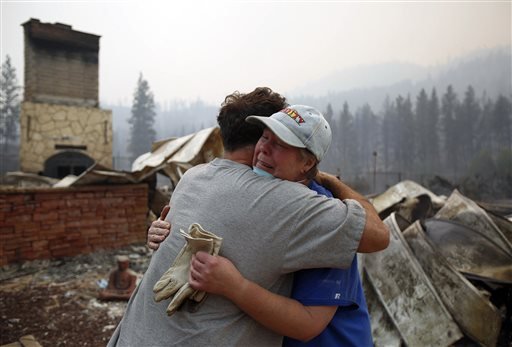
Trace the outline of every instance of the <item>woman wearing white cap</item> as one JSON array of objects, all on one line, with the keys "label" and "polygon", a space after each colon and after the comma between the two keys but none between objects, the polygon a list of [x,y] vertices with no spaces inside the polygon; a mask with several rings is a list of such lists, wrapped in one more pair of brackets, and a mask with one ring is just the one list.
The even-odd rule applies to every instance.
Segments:
[{"label": "woman wearing white cap", "polygon": [[[218,256],[214,257],[204,253],[198,253],[192,260],[189,284],[194,288],[227,297],[261,324],[285,336],[293,336],[298,339],[286,337],[282,346],[369,346],[373,345],[368,311],[357,268],[357,257],[349,269],[313,269],[298,271],[295,275],[291,299],[282,297],[272,293],[245,279],[228,259]],[[317,165],[325,156],[331,141],[331,130],[326,120],[316,109],[307,106],[293,105],[269,117],[249,116],[247,122],[259,122],[266,127],[255,149],[253,169],[259,175],[273,177],[302,183],[321,194],[333,197],[331,192],[311,179],[316,177],[328,186],[330,181],[336,177],[322,173],[318,174]],[[290,311],[282,308],[288,305],[302,305],[307,319],[297,316],[290,316]],[[288,301],[283,306],[283,299]],[[336,192],[342,196],[344,192]]]}]

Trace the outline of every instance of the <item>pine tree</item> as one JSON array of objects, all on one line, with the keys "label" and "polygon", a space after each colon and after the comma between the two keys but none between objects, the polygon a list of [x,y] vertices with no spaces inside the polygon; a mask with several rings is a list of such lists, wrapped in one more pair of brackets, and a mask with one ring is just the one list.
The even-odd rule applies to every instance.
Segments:
[{"label": "pine tree", "polygon": [[424,89],[421,89],[416,101],[415,126],[415,134],[410,134],[415,137],[417,142],[416,153],[416,157],[418,161],[418,167],[420,171],[425,172],[428,166],[427,161],[427,152],[429,148],[429,144],[428,123],[430,122],[429,115],[429,100],[427,94]]},{"label": "pine tree", "polygon": [[131,125],[130,130],[130,139],[128,149],[132,156],[132,161],[142,154],[151,150],[151,146],[156,138],[156,131],[154,130],[155,114],[156,116],[154,98],[147,81],[143,79],[142,73],[141,73],[138,80],[134,96],[131,112],[131,118],[127,121]]},{"label": "pine tree", "polygon": [[455,115],[459,106],[458,98],[451,85],[449,85],[443,97],[441,109],[442,109],[443,141],[444,145],[442,150],[445,154],[445,159],[444,157],[446,167],[450,167],[455,178],[459,173],[459,149],[458,145],[460,136],[455,121]]},{"label": "pine tree", "polygon": [[414,120],[413,116],[412,103],[409,94],[405,100],[400,94],[396,100],[397,120],[398,131],[397,151],[398,166],[399,172],[410,172],[414,167],[415,148],[414,127]]},{"label": "pine tree", "polygon": [[325,118],[329,124],[332,124],[332,119],[334,114],[333,109],[331,103],[328,103],[327,106],[325,113],[324,111],[324,116]]},{"label": "pine tree", "polygon": [[2,64],[0,102],[0,134],[2,135],[3,143],[17,140],[18,136],[19,115],[20,111],[19,92],[20,87],[18,86],[15,68],[11,64],[10,58],[7,54],[5,62]]},{"label": "pine tree", "polygon": [[496,185],[498,189],[494,189],[497,193],[495,197],[511,198],[509,197],[512,196],[512,149],[502,149],[497,156],[496,162],[496,166],[498,181]]},{"label": "pine tree", "polygon": [[11,64],[11,60],[8,54],[5,60],[1,67],[0,92],[0,140],[1,152],[0,171],[4,172],[4,167],[12,167],[12,163],[6,163],[5,157],[10,153],[9,149],[10,145],[16,144],[19,137],[19,121],[20,107],[19,94],[20,86],[18,86],[15,68]]},{"label": "pine tree", "polygon": [[476,99],[474,90],[472,86],[468,86],[461,106],[456,113],[455,121],[459,134],[459,142],[461,158],[466,165],[470,163],[476,153],[475,144],[475,135],[477,123],[481,114],[481,109]]},{"label": "pine tree", "polygon": [[340,117],[339,136],[337,141],[341,154],[341,172],[337,173],[341,175],[345,170],[350,170],[354,161],[355,157],[354,152],[355,148],[355,142],[353,128],[353,122],[354,122],[352,114],[350,112],[348,103],[344,102]]},{"label": "pine tree", "polygon": [[478,148],[489,150],[493,157],[495,157],[498,151],[495,151],[495,140],[493,135],[493,128],[492,124],[493,118],[494,104],[492,100],[484,96],[482,99],[482,111],[480,119],[478,123],[477,128],[475,139],[476,143],[475,145],[477,149]]},{"label": "pine tree", "polygon": [[440,167],[440,163],[438,159],[440,154],[439,141],[439,123],[440,111],[439,100],[435,88],[433,88],[431,94],[429,105],[429,120],[426,131],[428,135],[427,167],[431,174],[432,173],[437,172]]},{"label": "pine tree", "polygon": [[396,113],[396,109],[394,103],[390,101],[389,96],[387,96],[385,100],[383,108],[382,135],[382,150],[383,164],[384,170],[394,170],[396,165],[396,157],[395,155],[396,147],[395,143],[397,138],[396,133],[397,128]]},{"label": "pine tree", "polygon": [[380,126],[377,118],[373,112],[369,104],[365,104],[355,112],[356,114],[354,126],[354,131],[356,139],[358,152],[357,153],[357,168],[359,172],[364,171],[369,172],[373,170],[373,153],[377,150],[379,137],[378,136]]},{"label": "pine tree", "polygon": [[339,155],[340,148],[338,143],[339,139],[339,134],[338,123],[334,116],[334,112],[331,103],[328,103],[326,109],[323,113],[324,116],[331,128],[332,134],[332,141],[326,156],[323,160],[324,165],[326,170],[333,171],[339,171],[339,161],[340,153]]},{"label": "pine tree", "polygon": [[512,150],[512,105],[510,101],[504,96],[500,95],[496,101],[492,115],[492,122],[491,120],[492,130],[497,146],[500,150]]}]

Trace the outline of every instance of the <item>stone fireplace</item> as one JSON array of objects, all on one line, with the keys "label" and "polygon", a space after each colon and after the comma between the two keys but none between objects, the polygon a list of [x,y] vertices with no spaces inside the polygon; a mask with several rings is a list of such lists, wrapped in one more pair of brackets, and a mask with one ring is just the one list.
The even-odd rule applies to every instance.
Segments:
[{"label": "stone fireplace", "polygon": [[20,167],[23,172],[39,173],[49,177],[62,178],[69,174],[78,175],[96,162],[107,167],[112,167],[112,114],[110,110],[99,109],[98,85],[99,77],[98,70],[99,36],[73,30],[71,25],[42,23],[37,19],[31,19],[24,24],[25,58],[25,87],[20,118],[21,131],[20,148]]}]

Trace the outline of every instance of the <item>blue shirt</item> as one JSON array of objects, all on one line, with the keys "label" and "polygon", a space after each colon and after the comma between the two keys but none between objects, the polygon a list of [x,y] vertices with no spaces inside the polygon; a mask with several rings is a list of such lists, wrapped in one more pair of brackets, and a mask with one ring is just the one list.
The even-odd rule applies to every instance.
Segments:
[{"label": "blue shirt", "polygon": [[[308,342],[303,342],[285,337],[283,343],[283,347],[304,346],[349,346],[360,347],[373,346],[373,341],[371,333],[370,318],[358,270],[357,257],[354,257],[351,267],[347,269],[331,269],[327,268],[302,270],[294,273],[294,283],[291,297],[307,306],[338,306],[334,317],[322,333]],[[332,193],[312,180],[309,188],[321,194],[332,197]]]}]

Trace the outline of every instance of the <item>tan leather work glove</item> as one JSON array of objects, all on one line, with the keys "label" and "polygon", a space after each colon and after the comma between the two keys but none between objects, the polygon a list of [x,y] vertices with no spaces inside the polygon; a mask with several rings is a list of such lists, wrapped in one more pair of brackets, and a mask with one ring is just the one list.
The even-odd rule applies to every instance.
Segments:
[{"label": "tan leather work glove", "polygon": [[219,251],[222,239],[214,234],[204,230],[199,224],[195,223],[190,225],[188,234],[182,230],[179,231],[185,238],[187,243],[183,247],[170,268],[166,271],[155,285],[153,289],[155,296],[155,301],[159,302],[170,297],[175,294],[167,309],[167,314],[170,316],[178,309],[185,300],[192,297],[198,302],[204,299],[205,293],[196,291],[189,286],[188,281],[188,276],[190,268],[190,263],[192,255],[199,251],[203,251],[213,255],[217,255]]},{"label": "tan leather work glove", "polygon": [[[211,238],[213,241],[213,249],[211,253],[209,254],[214,255],[218,255],[222,242],[222,238],[210,232],[203,229],[200,229],[196,232],[199,234],[204,238],[209,239]],[[203,301],[206,297],[207,293],[203,291],[197,291],[197,290],[190,296],[190,300],[191,299],[199,303],[199,302]]]}]

